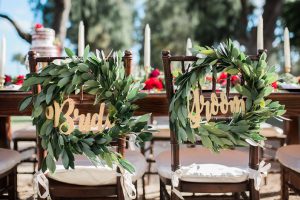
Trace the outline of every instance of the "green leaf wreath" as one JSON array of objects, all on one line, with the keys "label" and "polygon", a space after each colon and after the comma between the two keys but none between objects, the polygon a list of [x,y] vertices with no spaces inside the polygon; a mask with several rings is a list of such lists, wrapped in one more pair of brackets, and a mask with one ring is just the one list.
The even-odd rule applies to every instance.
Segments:
[{"label": "green leaf wreath", "polygon": [[[39,83],[42,87],[40,94],[29,96],[24,99],[20,106],[20,110],[24,110],[27,107],[32,104],[33,108],[32,115],[34,124],[36,125],[41,142],[42,147],[47,151],[47,155],[42,164],[42,171],[49,169],[53,173],[56,168],[55,161],[61,158],[65,169],[74,168],[74,154],[83,154],[96,165],[105,162],[110,168],[114,164],[122,167],[130,172],[134,171],[132,165],[119,154],[115,152],[111,146],[111,141],[116,140],[120,137],[130,134],[135,134],[137,137],[136,143],[140,143],[151,138],[152,134],[148,129],[147,123],[150,115],[148,114],[137,117],[133,117],[133,113],[138,107],[133,103],[137,100],[143,98],[146,94],[140,92],[143,86],[140,82],[134,82],[132,77],[126,75],[122,60],[121,53],[115,53],[112,59],[106,60],[105,56],[102,52],[96,55],[90,52],[88,45],[84,52],[83,58],[79,58],[70,50],[66,48],[66,52],[69,58],[60,61],[56,60],[51,63],[38,73],[34,73],[28,74],[24,83],[22,89],[26,91]],[[95,104],[105,103],[108,109],[108,115],[110,122],[114,124],[111,128],[107,128],[100,132],[95,133],[91,131],[83,133],[76,129],[69,135],[62,134],[59,128],[53,127],[53,120],[46,119],[45,109],[55,101],[60,104],[71,94],[79,94],[81,91],[95,96]],[[59,124],[65,123],[66,119],[61,115],[59,120]]]},{"label": "green leaf wreath", "polygon": [[[218,48],[202,47],[197,47],[193,50],[195,54],[201,54],[205,56],[192,63],[187,72],[178,76],[175,80],[175,84],[176,92],[170,105],[171,119],[171,127],[176,134],[178,142],[188,141],[195,142],[197,135],[201,137],[202,144],[206,147],[216,152],[225,148],[231,148],[237,146],[248,146],[248,143],[258,143],[266,139],[260,133],[260,124],[268,119],[272,117],[278,117],[284,114],[285,110],[283,105],[266,98],[273,90],[271,84],[277,80],[277,75],[274,67],[269,66],[266,61],[266,54],[262,53],[257,61],[253,61],[236,47],[235,47],[230,39],[225,43],[221,43]],[[211,122],[201,121],[199,127],[195,128],[191,128],[190,119],[184,116],[188,116],[188,101],[191,101],[191,91],[198,87],[198,81],[203,84],[206,73],[212,73],[216,79],[217,73],[225,70],[230,75],[242,75],[245,84],[237,84],[235,88],[237,92],[246,98],[246,112],[235,113],[230,121],[225,121]]]}]

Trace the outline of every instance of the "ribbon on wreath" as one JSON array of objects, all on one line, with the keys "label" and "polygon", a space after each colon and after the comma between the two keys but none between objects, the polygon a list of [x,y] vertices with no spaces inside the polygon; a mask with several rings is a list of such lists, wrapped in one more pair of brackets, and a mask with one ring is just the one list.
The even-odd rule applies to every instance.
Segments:
[{"label": "ribbon on wreath", "polygon": [[120,183],[121,181],[121,186],[123,191],[124,199],[127,200],[131,200],[136,198],[136,190],[135,186],[132,182],[132,174],[125,170],[121,167],[119,167],[121,173],[116,173],[118,174],[116,175],[121,177]]},{"label": "ribbon on wreath", "polygon": [[135,151],[136,144],[135,144],[137,136],[134,134],[129,134],[129,138],[128,145],[130,150]]},{"label": "ribbon on wreath", "polygon": [[249,178],[254,180],[254,185],[256,190],[259,190],[262,182],[263,178],[267,176],[267,173],[270,168],[271,168],[271,164],[269,162],[266,166],[265,164],[267,164],[263,161],[262,161],[259,163],[258,170],[255,170],[250,168],[248,169],[249,173]]},{"label": "ribbon on wreath", "polygon": [[[38,197],[43,198],[43,199],[47,198],[47,200],[51,200],[49,189],[49,182],[47,178],[44,173],[40,170],[34,174],[33,184],[33,188],[34,190],[35,196],[38,195]],[[45,193],[41,194],[40,187],[41,186],[43,188],[44,192]]]}]

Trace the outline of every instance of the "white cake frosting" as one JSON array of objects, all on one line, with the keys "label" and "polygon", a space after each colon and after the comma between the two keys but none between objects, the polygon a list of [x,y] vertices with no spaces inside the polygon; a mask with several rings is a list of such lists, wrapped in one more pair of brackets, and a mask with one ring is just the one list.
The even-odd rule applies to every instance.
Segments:
[{"label": "white cake frosting", "polygon": [[31,50],[37,51],[36,52],[40,55],[39,56],[51,57],[58,56],[58,54],[56,46],[54,46],[55,35],[55,31],[53,29],[47,28],[38,28],[36,29],[35,29],[33,34],[32,35],[32,41]]}]

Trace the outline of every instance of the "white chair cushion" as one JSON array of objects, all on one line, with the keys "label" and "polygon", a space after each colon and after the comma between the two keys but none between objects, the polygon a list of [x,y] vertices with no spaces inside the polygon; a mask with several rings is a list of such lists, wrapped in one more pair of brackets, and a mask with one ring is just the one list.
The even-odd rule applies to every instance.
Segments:
[{"label": "white chair cushion", "polygon": [[273,137],[282,138],[286,138],[286,135],[284,134],[282,129],[278,127],[274,126],[271,125],[266,123],[262,123],[261,128],[260,134],[266,137]]},{"label": "white chair cushion", "polygon": [[28,126],[28,127],[14,131],[12,135],[12,139],[19,139],[23,138],[28,139],[35,139],[36,137],[36,130],[35,126]]},{"label": "white chair cushion", "polygon": [[[112,169],[108,167],[95,167],[85,156],[81,155],[75,155],[75,169],[66,170],[61,163],[62,162],[58,160],[56,172],[54,174],[48,173],[47,175],[48,177],[57,181],[71,184],[80,185],[90,186],[101,185],[107,185],[116,184],[116,180],[117,174],[116,170]],[[135,181],[142,177],[145,172],[147,168],[147,163],[143,155],[139,151],[135,151],[125,150],[125,158],[131,163],[132,163],[135,168],[135,172],[133,175],[132,180]]]},{"label": "white chair cushion", "polygon": [[3,174],[8,171],[14,167],[21,161],[21,157],[19,153],[17,151],[6,149],[0,148],[0,175]]},{"label": "white chair cushion", "polygon": [[[249,154],[247,149],[239,148],[235,150],[223,150],[219,153],[214,153],[207,149],[203,147],[189,148],[181,147],[180,150],[181,175],[180,179],[184,181],[193,182],[209,182],[222,183],[226,182],[235,183],[242,182],[248,179],[248,162]],[[157,166],[159,175],[170,180],[172,175],[171,168],[171,151],[166,151],[159,154],[156,158]]]},{"label": "white chair cushion", "polygon": [[300,145],[286,145],[288,146],[280,147],[277,151],[276,156],[280,163],[286,167],[291,169],[299,173],[300,173]]}]

